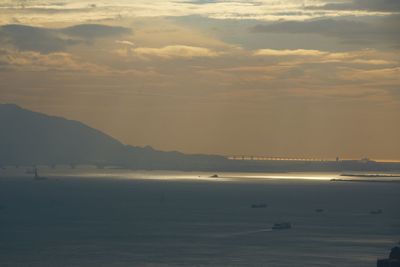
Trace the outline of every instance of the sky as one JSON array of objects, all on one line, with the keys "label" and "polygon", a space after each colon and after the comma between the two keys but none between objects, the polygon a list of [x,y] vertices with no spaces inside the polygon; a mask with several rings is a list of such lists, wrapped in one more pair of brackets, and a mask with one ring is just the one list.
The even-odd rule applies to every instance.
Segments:
[{"label": "sky", "polygon": [[182,0],[116,0],[112,1],[66,0],[0,0],[0,103],[14,103],[29,109],[81,121],[114,137],[126,144],[193,153],[321,158],[347,158],[400,159],[400,0]]}]

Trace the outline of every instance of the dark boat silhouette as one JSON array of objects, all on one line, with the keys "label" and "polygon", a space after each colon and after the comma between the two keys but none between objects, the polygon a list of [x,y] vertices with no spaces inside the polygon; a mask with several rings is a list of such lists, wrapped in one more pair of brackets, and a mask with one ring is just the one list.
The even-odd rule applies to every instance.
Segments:
[{"label": "dark boat silhouette", "polygon": [[267,204],[263,203],[259,203],[255,204],[253,204],[252,203],[251,208],[266,208],[267,206]]},{"label": "dark boat silhouette", "polygon": [[37,168],[35,168],[34,171],[34,180],[44,180],[47,178],[40,176],[39,176]]},{"label": "dark boat silhouette", "polygon": [[383,212],[383,210],[381,209],[376,209],[378,210],[374,210],[370,211],[370,214],[377,215],[378,214],[382,214]]},{"label": "dark boat silhouette", "polygon": [[35,169],[28,169],[24,172],[27,174],[33,174],[34,176],[35,172]]},{"label": "dark boat silhouette", "polygon": [[392,248],[388,259],[378,259],[377,262],[377,267],[400,267],[400,241],[396,246]]},{"label": "dark boat silhouette", "polygon": [[290,222],[283,222],[279,223],[275,223],[272,228],[272,229],[277,230],[291,229],[292,226]]}]

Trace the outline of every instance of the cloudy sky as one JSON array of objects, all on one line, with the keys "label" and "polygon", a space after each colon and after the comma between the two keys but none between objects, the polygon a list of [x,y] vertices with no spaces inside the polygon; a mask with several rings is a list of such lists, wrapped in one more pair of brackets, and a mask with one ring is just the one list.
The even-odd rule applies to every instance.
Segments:
[{"label": "cloudy sky", "polygon": [[198,153],[317,157],[332,158],[338,156],[346,158],[400,159],[400,1],[396,0],[173,0],[116,0],[112,1],[66,0],[0,0],[0,103],[15,103],[27,108],[84,122],[109,134],[127,144],[143,146],[150,145],[158,149]]}]

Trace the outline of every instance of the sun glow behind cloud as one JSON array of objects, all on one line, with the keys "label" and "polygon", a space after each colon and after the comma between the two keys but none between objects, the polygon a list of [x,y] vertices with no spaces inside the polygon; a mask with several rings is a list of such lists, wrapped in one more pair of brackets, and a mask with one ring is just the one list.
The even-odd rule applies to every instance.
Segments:
[{"label": "sun glow behind cloud", "polygon": [[324,1],[300,1],[292,0],[280,1],[276,0],[252,1],[188,1],[184,0],[180,1],[173,1],[157,0],[153,1],[141,0],[132,1],[128,0],[106,1],[80,1],[74,0],[46,1],[34,0],[32,1],[1,1],[0,6],[3,14],[1,17],[1,23],[16,23],[14,22],[42,24],[65,22],[67,23],[109,19],[114,19],[132,17],[188,16],[193,15],[198,15],[210,18],[221,19],[245,19],[273,21],[280,20],[303,20],[324,17],[353,16],[376,16],[387,15],[388,11],[384,12],[371,10],[348,10],[312,9],[306,7],[315,7],[322,6],[327,3]]},{"label": "sun glow behind cloud", "polygon": [[126,143],[138,145],[152,145],[160,149],[194,152],[233,154],[239,153],[252,154],[308,154],[313,156],[332,157],[342,153],[350,157],[397,157],[400,144],[396,141],[400,131],[397,121],[400,109],[399,76],[400,57],[398,42],[399,17],[396,6],[390,8],[381,1],[341,1],[335,5],[328,1],[273,0],[243,1],[126,1],[55,1],[35,0],[31,1],[0,1],[0,102],[17,102],[27,107],[84,121],[117,137]]}]

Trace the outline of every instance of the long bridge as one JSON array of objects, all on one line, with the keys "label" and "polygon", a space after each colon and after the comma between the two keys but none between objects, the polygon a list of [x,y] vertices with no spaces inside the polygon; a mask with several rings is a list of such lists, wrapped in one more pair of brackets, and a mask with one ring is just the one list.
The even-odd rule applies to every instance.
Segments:
[{"label": "long bridge", "polygon": [[339,158],[332,159],[322,158],[315,158],[295,157],[279,157],[263,156],[259,156],[239,155],[231,155],[226,157],[230,160],[251,161],[293,161],[314,162],[326,162],[339,161]]}]

